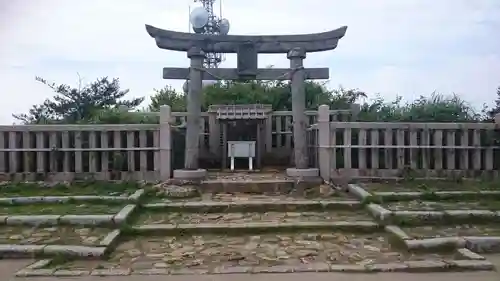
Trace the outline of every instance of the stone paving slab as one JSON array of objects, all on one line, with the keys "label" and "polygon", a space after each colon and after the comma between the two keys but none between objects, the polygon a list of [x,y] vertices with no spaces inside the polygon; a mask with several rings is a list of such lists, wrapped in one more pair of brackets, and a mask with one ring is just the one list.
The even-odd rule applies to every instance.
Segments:
[{"label": "stone paving slab", "polygon": [[[330,233],[317,233],[231,236],[219,235],[188,236],[180,237],[136,237],[119,245],[108,261],[78,261],[56,266],[57,270],[72,270],[87,271],[112,269],[118,271],[122,269],[131,269],[133,274],[138,274],[145,271],[150,274],[163,272],[172,274],[172,271],[184,270],[184,274],[192,274],[197,271],[206,271],[206,273],[234,273],[250,271],[256,273],[270,272],[351,271],[380,271],[381,264],[399,264],[409,261],[434,261],[440,265],[445,260],[454,260],[454,254],[447,255],[427,254],[412,254],[396,251],[392,249],[385,236],[378,234],[356,234]],[[376,264],[380,266],[372,269],[366,266]],[[392,267],[400,268],[401,265]]]}]

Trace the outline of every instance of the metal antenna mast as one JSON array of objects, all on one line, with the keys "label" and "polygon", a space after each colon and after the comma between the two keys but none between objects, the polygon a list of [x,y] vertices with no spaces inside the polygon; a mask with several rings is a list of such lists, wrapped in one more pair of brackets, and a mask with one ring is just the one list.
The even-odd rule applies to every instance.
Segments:
[{"label": "metal antenna mast", "polygon": [[[194,32],[200,34],[215,35],[213,36],[222,35],[226,35],[229,30],[229,22],[227,19],[219,18],[216,14],[215,16],[213,5],[214,7],[215,0],[194,0],[195,3],[201,3],[203,8],[206,12],[206,13],[199,8],[195,8],[190,15],[190,21],[193,27]],[[217,68],[224,59],[224,55],[219,53],[207,53],[204,62],[204,66],[207,68]],[[222,6],[219,2],[220,6],[220,10],[222,11]]]}]

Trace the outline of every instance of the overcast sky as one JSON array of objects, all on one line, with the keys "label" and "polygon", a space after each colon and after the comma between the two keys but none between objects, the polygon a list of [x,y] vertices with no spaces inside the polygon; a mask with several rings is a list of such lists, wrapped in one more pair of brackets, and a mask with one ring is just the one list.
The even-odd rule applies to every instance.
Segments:
[{"label": "overcast sky", "polygon": [[[336,50],[308,55],[304,65],[311,67],[330,67],[331,87],[343,86],[380,94],[388,99],[400,94],[407,100],[436,91],[446,94],[455,93],[479,107],[483,102],[490,103],[495,97],[495,89],[500,83],[500,0],[251,0],[223,0],[222,16],[228,18],[231,24],[230,34],[284,34],[321,32],[347,25],[349,29]],[[130,88],[130,95],[150,97],[153,88],[161,88],[168,83],[179,88],[183,82],[162,80],[162,66],[189,66],[186,54],[158,49],[145,30],[145,23],[161,28],[188,32],[188,7],[196,5],[190,0],[0,0],[0,125],[13,123],[12,113],[26,112],[33,104],[41,102],[52,95],[50,89],[34,80],[35,76],[41,76],[50,81],[77,85],[79,73],[87,83],[101,76],[119,77],[123,88]],[[259,66],[287,67],[288,63],[285,55],[259,55]],[[235,67],[235,57],[229,56],[222,67]]]}]

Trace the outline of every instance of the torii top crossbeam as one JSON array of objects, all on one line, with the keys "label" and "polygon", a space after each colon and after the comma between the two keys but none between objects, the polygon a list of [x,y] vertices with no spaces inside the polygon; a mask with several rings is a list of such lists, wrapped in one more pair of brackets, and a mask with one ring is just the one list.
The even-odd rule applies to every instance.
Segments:
[{"label": "torii top crossbeam", "polygon": [[306,53],[332,50],[336,48],[339,40],[345,35],[348,26],[344,26],[337,29],[321,33],[304,34],[296,35],[219,35],[215,36],[213,35],[179,32],[161,29],[154,27],[150,25],[146,25],[146,29],[149,35],[155,39],[158,47],[162,49],[181,51],[187,51],[194,46],[201,48],[205,52],[232,53],[237,53],[240,45],[250,44],[255,46],[257,53],[286,53],[292,49],[297,47],[302,48]]}]

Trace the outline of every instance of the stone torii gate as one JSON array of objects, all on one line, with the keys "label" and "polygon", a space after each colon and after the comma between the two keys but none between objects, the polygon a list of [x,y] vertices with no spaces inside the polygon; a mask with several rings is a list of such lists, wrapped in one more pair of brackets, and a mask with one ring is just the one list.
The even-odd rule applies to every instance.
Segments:
[{"label": "stone torii gate", "polygon": [[[187,52],[187,57],[191,60],[189,68],[180,68],[164,67],[163,72],[163,79],[189,79],[187,98],[187,120],[185,158],[184,169],[174,171],[174,178],[185,179],[200,179],[206,177],[206,171],[199,168],[199,132],[201,117],[202,80],[291,80],[295,168],[286,169],[289,177],[315,177],[319,174],[318,169],[309,169],[308,162],[306,136],[305,95],[305,79],[329,79],[329,68],[303,68],[303,62],[307,53],[331,50],[336,48],[339,40],[346,34],[347,26],[330,31],[316,34],[248,36],[234,35],[211,35],[186,33],[160,29],[146,24],[146,29],[149,35],[154,38],[158,47],[162,49]],[[203,60],[206,52],[225,53],[237,53],[237,68],[223,68],[207,69],[203,68]],[[290,68],[280,69],[281,68],[258,69],[258,53],[267,54],[286,53],[290,63]]]}]

